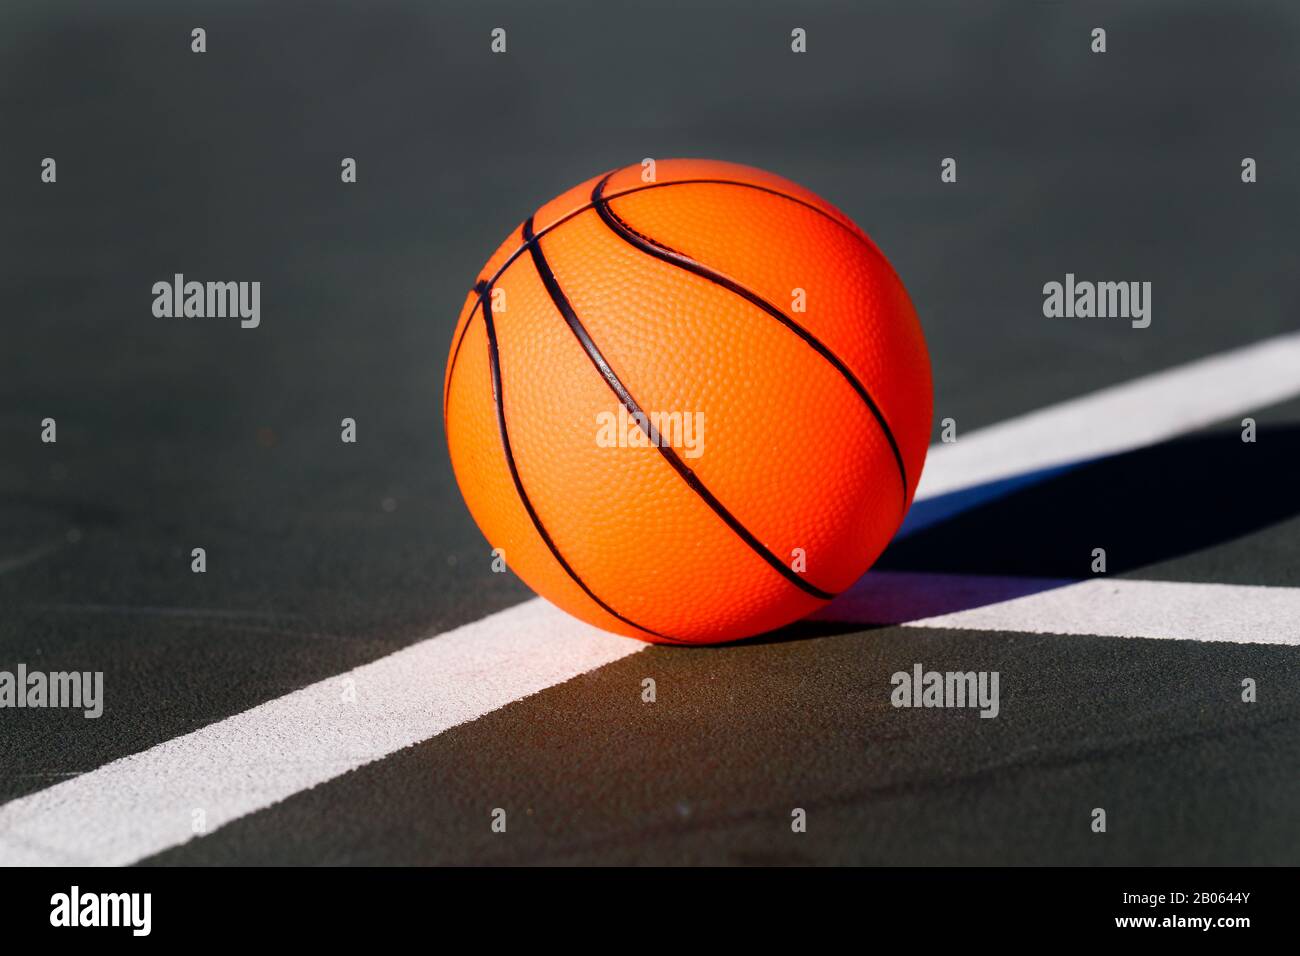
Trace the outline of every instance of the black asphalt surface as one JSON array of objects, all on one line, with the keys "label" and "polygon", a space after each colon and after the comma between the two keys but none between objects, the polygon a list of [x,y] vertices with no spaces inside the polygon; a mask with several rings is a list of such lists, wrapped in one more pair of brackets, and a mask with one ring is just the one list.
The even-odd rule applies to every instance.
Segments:
[{"label": "black asphalt surface", "polygon": [[[649,157],[710,156],[768,168],[826,195],[869,231],[906,282],[927,330],[936,383],[935,413],[964,431],[1298,328],[1300,12],[1292,3],[692,4],[6,4],[0,29],[0,668],[104,670],[108,703],[99,721],[56,711],[0,711],[0,802],[31,793],[526,599],[525,586],[497,573],[454,485],[441,428],[440,383],[455,315],[480,266],[510,229],[551,196],[594,173]],[[1300,648],[806,624],[747,644],[711,649],[654,648],[526,699],[146,861],[155,864],[490,863],[1297,864],[1300,853]],[[1258,411],[1262,437],[1245,460],[1235,420],[1059,476],[914,535],[885,554],[893,570],[1071,577],[1099,534],[1113,542],[1114,574],[1143,579],[1300,587],[1300,401]],[[918,661],[937,670],[1000,670],[1002,716],[890,708],[889,675]],[[262,325],[153,317],[151,286],[176,274],[262,281]],[[1153,324],[1043,318],[1041,286],[1066,275],[1153,282]],[[490,808],[511,810],[508,836],[489,833]],[[510,52],[491,56],[488,32],[506,27]],[[789,53],[791,27],[808,29],[809,53]],[[790,834],[790,808],[809,810],[808,834]],[[359,183],[339,184],[343,156],[359,160]],[[1241,157],[1258,159],[1260,182],[1239,182]],[[1108,29],[1109,53],[1088,52],[1092,27]],[[959,183],[940,183],[939,161],[957,157]],[[358,420],[359,443],[339,443],[341,418]],[[192,27],[207,29],[209,53],[188,52]],[[1109,833],[1091,833],[1089,811],[1107,807]],[[1240,703],[1241,678],[1258,680],[1259,703]],[[39,442],[43,418],[58,420],[58,445]],[[189,572],[194,546],[208,549],[208,573]],[[57,185],[38,178],[45,156],[58,160]],[[659,684],[655,706],[639,701],[645,676]]]}]

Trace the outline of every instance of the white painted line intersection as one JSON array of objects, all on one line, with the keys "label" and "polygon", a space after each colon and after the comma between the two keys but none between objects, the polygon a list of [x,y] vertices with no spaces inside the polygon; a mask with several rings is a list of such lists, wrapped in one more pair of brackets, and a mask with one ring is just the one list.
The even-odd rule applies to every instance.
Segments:
[{"label": "white painted line intersection", "polygon": [[[0,806],[0,865],[124,865],[194,839],[195,810],[203,811],[207,832],[521,699],[642,650],[645,644],[596,631],[537,599],[423,641],[368,664]],[[942,502],[940,509],[917,508],[917,525],[970,506],[1007,478],[1055,468],[1160,441],[1300,394],[1300,334],[1290,334],[1216,356],[1010,420],[931,449],[917,502]],[[946,580],[947,596],[968,597],[961,605],[898,617],[906,625],[1299,645],[1300,590],[1107,579],[1076,583],[967,578]],[[876,571],[820,615],[834,621],[874,615],[909,582]]]}]

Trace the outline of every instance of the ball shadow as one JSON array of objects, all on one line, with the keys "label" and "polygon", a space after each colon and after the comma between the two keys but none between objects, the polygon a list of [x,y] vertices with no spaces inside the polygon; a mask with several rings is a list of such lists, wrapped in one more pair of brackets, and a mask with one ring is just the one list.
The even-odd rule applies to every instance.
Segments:
[{"label": "ball shadow", "polygon": [[1092,549],[1105,548],[1108,574],[1128,572],[1227,542],[1291,518],[1300,512],[1297,472],[1300,461],[1300,424],[1262,428],[1257,443],[1244,443],[1236,430],[1197,434],[1101,459],[1002,480],[923,502],[923,521],[908,523],[917,528],[896,538],[869,572],[820,614],[744,643],[770,643],[819,637],[979,607],[1054,588],[1091,577]]}]

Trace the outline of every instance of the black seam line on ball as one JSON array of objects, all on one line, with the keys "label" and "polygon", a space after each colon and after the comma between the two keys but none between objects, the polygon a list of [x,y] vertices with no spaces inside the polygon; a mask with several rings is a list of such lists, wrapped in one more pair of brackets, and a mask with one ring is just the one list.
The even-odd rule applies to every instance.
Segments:
[{"label": "black seam line on ball", "polygon": [[466,332],[473,321],[475,314],[484,304],[483,293],[490,285],[488,281],[479,279],[472,290],[480,295],[467,319],[460,335],[457,339],[450,359],[444,391],[443,413],[444,423],[444,432],[447,432],[448,408],[451,388],[457,361],[459,356]]},{"label": "black seam line on ball", "polygon": [[640,251],[706,279],[749,301],[786,327],[833,366],[861,398],[878,424],[887,440],[895,460],[902,486],[902,508],[906,510],[908,482],[905,465],[895,437],[881,410],[865,386],[839,357],[810,332],[765,299],[729,277],[680,252],[674,250],[634,229],[617,214],[602,195],[608,176],[598,182],[592,193],[593,205],[601,219],[614,233]]},{"label": "black seam line on ball", "polygon": [[523,486],[511,446],[505,417],[499,349],[489,300],[485,299],[483,312],[490,364],[492,394],[502,446],[513,483],[519,498],[535,528],[555,559],[574,582],[600,607],[623,623],[666,641],[681,643],[629,619],[614,609],[594,593],[591,589],[577,574],[564,557],[544,526]]},{"label": "black seam line on ball", "polygon": [[[875,246],[861,235],[855,226],[822,208],[803,199],[766,186],[734,180],[709,178],[701,178],[644,184],[616,192],[604,197],[605,202],[646,190],[686,185],[723,185],[757,190],[798,204],[822,216],[849,232],[852,237],[867,248],[873,256],[880,258],[882,262],[897,279],[892,267]],[[534,241],[595,206],[595,202],[588,202],[545,226],[534,237]],[[509,257],[490,279],[476,283],[475,289],[490,287],[518,257],[528,250],[529,242],[525,241]],[[463,339],[473,321],[474,313],[472,312],[462,328],[451,362],[453,369]],[[615,169],[602,178],[602,184],[621,169]],[[480,291],[480,305],[483,296]]]},{"label": "black seam line on ball", "polygon": [[[784,563],[750,532],[712,493],[672,448],[660,442],[654,428],[639,405],[613,370],[581,322],[550,267],[538,242],[529,242],[533,262],[550,296],[593,364],[615,394],[632,415],[638,416],[636,420],[651,442],[668,463],[694,492],[760,557],[785,578],[805,593],[823,600],[831,600],[835,595],[817,587],[804,579]],[[533,239],[531,218],[525,226],[525,239]]]}]

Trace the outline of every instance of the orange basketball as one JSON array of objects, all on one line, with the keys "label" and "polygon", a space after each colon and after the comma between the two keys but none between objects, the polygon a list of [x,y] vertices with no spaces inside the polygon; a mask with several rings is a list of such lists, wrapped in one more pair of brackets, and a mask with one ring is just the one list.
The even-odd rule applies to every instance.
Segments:
[{"label": "orange basketball", "polygon": [[911,500],[924,462],[931,424],[932,386],[924,336],[907,292],[882,253],[846,215],[811,192],[774,174],[715,160],[662,160],[652,173],[640,164],[594,178],[548,202],[511,234],[487,263],[466,300],[452,342],[444,386],[445,426],[457,481],[476,523],[507,563],[532,589],[585,622],[645,641],[698,644],[743,638],[793,622],[822,606],[866,571],[896,531]]}]

